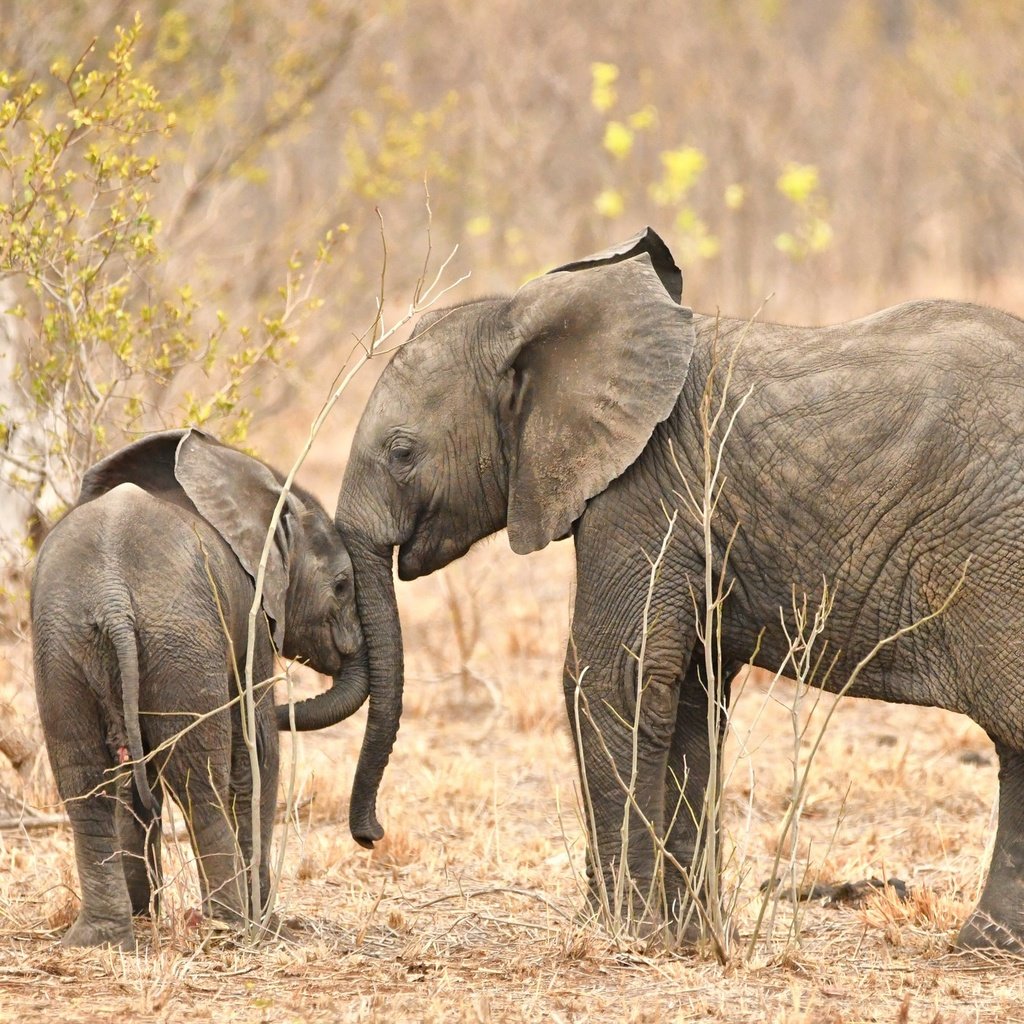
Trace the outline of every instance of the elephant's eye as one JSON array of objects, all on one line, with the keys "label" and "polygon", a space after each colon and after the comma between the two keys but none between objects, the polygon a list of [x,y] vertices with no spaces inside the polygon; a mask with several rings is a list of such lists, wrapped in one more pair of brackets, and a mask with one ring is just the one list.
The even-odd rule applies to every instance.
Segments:
[{"label": "elephant's eye", "polygon": [[401,470],[407,469],[410,465],[413,459],[414,453],[411,445],[406,439],[396,439],[391,444],[388,450],[388,459],[389,463],[394,469]]},{"label": "elephant's eye", "polygon": [[333,589],[336,599],[340,601],[347,600],[352,594],[352,580],[347,576],[342,576],[335,581]]}]

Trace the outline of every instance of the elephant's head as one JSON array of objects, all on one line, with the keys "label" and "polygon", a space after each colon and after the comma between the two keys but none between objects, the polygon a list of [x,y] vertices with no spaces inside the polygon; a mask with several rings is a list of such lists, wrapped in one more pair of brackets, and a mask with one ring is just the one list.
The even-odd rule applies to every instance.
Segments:
[{"label": "elephant's head", "polygon": [[485,299],[426,314],[381,375],[357,428],[335,518],[353,558],[359,609],[370,661],[370,711],[352,796],[350,823],[355,840],[367,846],[384,834],[375,816],[376,793],[398,729],[403,683],[401,637],[392,577],[392,551],[397,546],[399,577],[410,580],[439,568],[466,552],[474,542],[506,526],[513,550],[528,553],[568,534],[588,502],[639,457],[657,424],[670,415],[681,389],[695,341],[691,311],[680,305],[682,277],[663,241],[649,229],[623,245],[562,267],[530,282],[511,297]]},{"label": "elephant's head", "polygon": [[[296,726],[301,729],[324,727],[352,714],[364,701],[368,690],[365,650],[355,604],[352,563],[339,532],[321,505],[307,492],[294,486],[289,490],[264,567],[262,605],[268,618],[276,647],[285,657],[301,659],[334,679],[334,686],[324,694],[295,705]],[[258,575],[269,525],[282,491],[283,477],[253,457],[224,445],[197,429],[158,432],[122,449],[96,465],[84,476],[78,504],[83,504],[127,481],[202,518],[214,528],[254,582]],[[288,727],[288,708],[278,708],[278,725]]]}]

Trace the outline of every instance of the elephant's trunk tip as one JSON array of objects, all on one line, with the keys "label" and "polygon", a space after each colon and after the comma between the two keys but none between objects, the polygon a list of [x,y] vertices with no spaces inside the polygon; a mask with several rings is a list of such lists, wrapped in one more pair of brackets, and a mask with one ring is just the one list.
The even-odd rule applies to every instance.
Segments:
[{"label": "elephant's trunk tip", "polygon": [[377,819],[374,811],[370,810],[367,814],[358,817],[354,814],[350,814],[350,831],[354,840],[360,847],[370,850],[374,849],[374,844],[384,838],[385,832]]}]

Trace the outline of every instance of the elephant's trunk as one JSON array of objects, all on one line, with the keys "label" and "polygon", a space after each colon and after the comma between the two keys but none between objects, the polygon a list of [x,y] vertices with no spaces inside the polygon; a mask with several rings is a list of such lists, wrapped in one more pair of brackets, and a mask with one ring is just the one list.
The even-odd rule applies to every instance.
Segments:
[{"label": "elephant's trunk", "polygon": [[334,676],[332,685],[328,690],[290,706],[285,704],[275,708],[278,730],[291,730],[290,710],[294,710],[294,727],[298,732],[326,728],[349,717],[363,705],[370,691],[367,653],[365,645],[346,666],[344,672]]},{"label": "elephant's trunk", "polygon": [[366,729],[354,779],[350,805],[350,831],[357,843],[369,849],[385,834],[376,817],[376,797],[400,724],[404,677],[402,638],[393,580],[393,547],[378,547],[351,536],[343,528],[342,533],[348,547],[353,565],[359,614],[369,661],[369,705]]}]

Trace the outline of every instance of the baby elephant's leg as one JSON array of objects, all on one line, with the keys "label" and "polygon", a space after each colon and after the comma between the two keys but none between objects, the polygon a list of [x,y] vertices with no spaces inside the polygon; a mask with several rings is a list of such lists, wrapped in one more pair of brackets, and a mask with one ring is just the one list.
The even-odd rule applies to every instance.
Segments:
[{"label": "baby elephant's leg", "polygon": [[236,836],[238,811],[231,793],[231,714],[223,676],[201,679],[188,690],[190,708],[182,712],[182,686],[163,685],[156,700],[161,714],[150,717],[146,731],[154,745],[165,744],[168,751],[159,768],[163,784],[178,805],[187,826],[195,852],[205,911],[218,919],[235,923],[246,917],[246,880]]},{"label": "baby elephant's leg", "polygon": [[132,783],[120,786],[116,811],[116,823],[122,863],[134,916],[155,915],[159,908],[162,877],[160,860],[162,791],[155,777],[151,775],[150,787],[158,806],[148,810],[143,806]]},{"label": "baby elephant's leg", "polygon": [[75,854],[81,893],[81,905],[77,919],[61,940],[64,946],[91,946],[112,945],[127,949],[135,949],[131,917],[131,907],[115,830],[115,785],[112,772],[115,762],[105,740],[106,730],[99,705],[84,692],[79,694],[72,712],[48,698],[46,687],[39,690],[39,709],[50,758],[59,793],[65,804],[74,835]]},{"label": "baby elephant's leg", "polygon": [[[252,917],[257,918],[267,904],[270,886],[271,844],[276,808],[279,766],[279,741],[274,712],[273,692],[266,688],[259,697],[256,709],[256,751],[260,777],[259,821],[260,849],[260,863],[259,868],[261,908]],[[252,800],[253,788],[253,773],[249,750],[244,741],[240,714],[233,715],[234,740],[232,748],[231,789],[234,805],[237,809],[238,842],[247,873],[251,871],[254,856]],[[262,672],[269,676],[271,668],[269,657],[257,666],[257,675]]]}]

